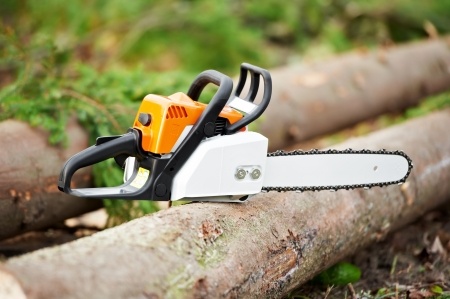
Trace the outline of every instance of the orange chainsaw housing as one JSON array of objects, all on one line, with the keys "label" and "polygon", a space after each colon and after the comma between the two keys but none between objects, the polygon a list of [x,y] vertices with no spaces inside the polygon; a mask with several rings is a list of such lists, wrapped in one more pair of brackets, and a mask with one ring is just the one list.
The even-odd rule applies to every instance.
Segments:
[{"label": "orange chainsaw housing", "polygon": [[[207,105],[193,100],[184,93],[179,92],[167,97],[151,94],[147,95],[143,100],[136,116],[133,127],[142,133],[142,147],[145,151],[157,154],[165,154],[170,153],[186,126],[194,125],[203,112]],[[226,119],[231,124],[235,123],[243,117],[241,113],[226,105],[218,116]]]}]

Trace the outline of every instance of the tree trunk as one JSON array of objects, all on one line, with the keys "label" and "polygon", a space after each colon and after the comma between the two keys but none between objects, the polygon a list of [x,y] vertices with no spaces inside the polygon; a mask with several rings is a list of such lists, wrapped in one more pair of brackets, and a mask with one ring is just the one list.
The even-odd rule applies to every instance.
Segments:
[{"label": "tree trunk", "polygon": [[450,139],[447,134],[450,123],[450,109],[342,144],[338,148],[403,149],[413,160],[415,166],[406,184],[366,190],[327,192],[281,193],[271,192],[257,195],[244,204],[208,203],[195,203],[176,207],[147,216],[58,247],[44,249],[8,260],[0,270],[5,280],[0,282],[0,290],[26,294],[30,298],[240,298],[281,297],[340,259],[371,243],[381,239],[389,232],[411,221],[450,198]]},{"label": "tree trunk", "polygon": [[303,65],[299,64],[280,68],[271,71],[273,82],[273,96],[270,104],[257,127],[259,132],[269,138],[269,146],[271,151],[278,149],[321,135],[331,133],[365,120],[379,116],[388,112],[397,112],[418,104],[424,97],[442,92],[450,89],[450,38],[431,40],[397,47],[382,49],[369,53],[361,52],[350,54],[315,64]]},{"label": "tree trunk", "polygon": [[[68,127],[69,144],[66,149],[58,148],[48,144],[48,134],[15,120],[9,120],[0,123],[0,135],[2,139],[0,165],[0,240],[24,232],[41,228],[100,207],[101,201],[76,199],[61,192],[57,189],[58,176],[64,162],[71,156],[87,147],[88,138],[81,128],[73,121]],[[90,182],[90,169],[83,169],[76,173],[73,182],[79,186],[87,186]]]}]

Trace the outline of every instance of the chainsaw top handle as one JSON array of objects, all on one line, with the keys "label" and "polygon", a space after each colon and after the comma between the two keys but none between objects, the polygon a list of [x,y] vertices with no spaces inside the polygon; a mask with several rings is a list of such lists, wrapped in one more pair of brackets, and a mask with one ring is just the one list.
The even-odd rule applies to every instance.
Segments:
[{"label": "chainsaw top handle", "polygon": [[[97,138],[97,143],[72,157],[64,165],[59,178],[58,187],[63,192],[81,197],[104,198],[170,200],[171,196],[172,180],[178,171],[188,159],[205,137],[212,137],[214,133],[215,121],[226,104],[233,90],[233,82],[228,76],[213,70],[207,70],[198,75],[188,92],[196,99],[207,84],[212,83],[219,87],[212,99],[174,153],[168,157],[157,155],[143,151],[141,144],[141,132],[136,129],[130,129],[128,133],[120,136],[103,137]],[[124,184],[115,187],[71,189],[71,178],[78,169],[112,158],[122,160],[124,155],[137,158],[133,174]],[[149,169],[149,175],[145,182],[139,189],[132,183],[138,174],[139,168]]]},{"label": "chainsaw top handle", "polygon": [[[198,101],[201,94],[204,88],[210,83],[216,84],[219,88],[214,96],[211,100],[211,104],[217,101],[218,97],[227,99],[231,94],[232,89],[233,85],[231,78],[217,71],[213,70],[208,70],[202,72],[195,78],[188,91],[187,94],[193,101]],[[231,83],[231,87],[230,89],[229,83]]]},{"label": "chainsaw top handle", "polygon": [[[245,116],[240,120],[226,128],[225,133],[228,134],[232,134],[238,131],[245,126],[257,119],[265,110],[270,102],[272,91],[272,82],[270,73],[266,70],[248,63],[241,63],[240,76],[234,95],[228,100],[228,105],[235,109],[239,110],[245,113]],[[264,89],[261,101],[259,104],[255,104],[254,102],[259,90],[260,78],[262,77],[264,84]],[[251,79],[248,93],[245,98],[240,98],[249,74]]]}]

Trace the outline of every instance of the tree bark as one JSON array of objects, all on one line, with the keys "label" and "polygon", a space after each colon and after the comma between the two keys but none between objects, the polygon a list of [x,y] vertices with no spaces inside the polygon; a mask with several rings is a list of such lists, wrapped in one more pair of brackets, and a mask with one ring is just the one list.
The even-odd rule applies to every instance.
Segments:
[{"label": "tree bark", "polygon": [[437,39],[389,48],[383,48],[370,53],[362,52],[353,53],[314,64],[298,64],[277,69],[271,71],[273,82],[273,94],[271,103],[257,125],[258,131],[269,138],[269,147],[271,151],[285,147],[318,136],[331,133],[365,120],[379,116],[388,112],[398,112],[417,104],[425,97],[445,91],[450,89],[450,38]]},{"label": "tree bark", "polygon": [[44,249],[8,260],[0,270],[0,274],[8,279],[0,283],[0,291],[9,287],[15,292],[22,292],[31,298],[242,298],[281,297],[332,264],[362,247],[381,239],[389,232],[411,221],[450,198],[450,141],[447,134],[450,123],[450,109],[341,144],[337,148],[402,149],[413,159],[414,169],[405,184],[365,190],[327,192],[281,193],[271,192],[257,195],[244,204],[196,203],[176,207],[141,218],[58,247]]},{"label": "tree bark", "polygon": [[[40,130],[31,127],[25,123],[13,120],[8,120],[0,123],[0,135],[2,139],[0,165],[0,239],[2,239],[28,231],[42,228],[71,217],[76,216],[100,207],[102,202],[96,200],[76,199],[61,192],[57,188],[57,180],[62,166],[69,157],[87,147],[88,139],[86,133],[74,122],[70,123],[67,129],[69,144],[65,149],[52,146],[47,142],[48,135]],[[80,186],[87,186],[90,182],[90,169],[82,169],[74,177],[73,184]]]}]

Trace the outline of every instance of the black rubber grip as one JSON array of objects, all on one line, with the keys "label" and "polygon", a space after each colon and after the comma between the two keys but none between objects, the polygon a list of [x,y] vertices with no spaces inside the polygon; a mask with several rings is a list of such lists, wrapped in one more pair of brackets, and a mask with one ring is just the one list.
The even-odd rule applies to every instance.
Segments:
[{"label": "black rubber grip", "polygon": [[60,174],[58,182],[58,190],[71,194],[72,193],[71,184],[72,177],[77,170],[123,154],[135,157],[140,157],[140,151],[137,146],[139,138],[137,131],[133,131],[117,137],[106,142],[100,142],[100,144],[92,146],[71,157],[64,165]]}]

